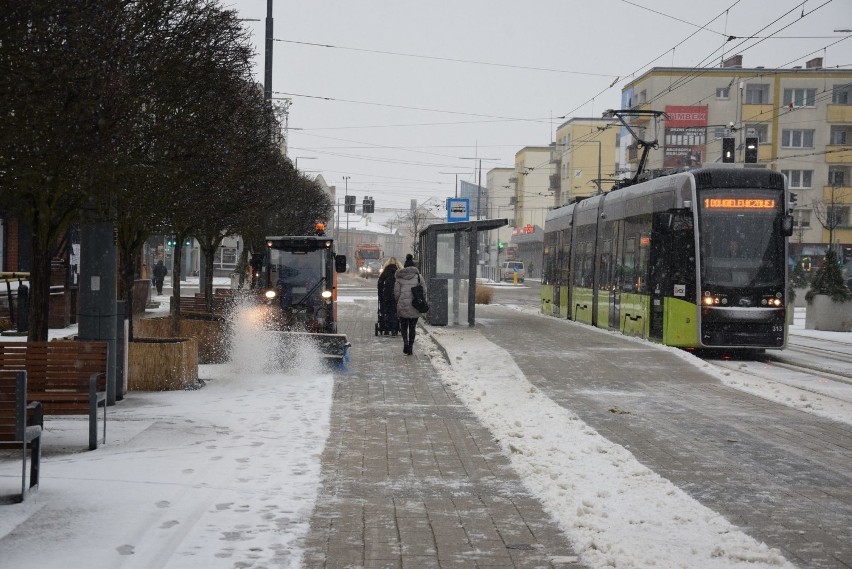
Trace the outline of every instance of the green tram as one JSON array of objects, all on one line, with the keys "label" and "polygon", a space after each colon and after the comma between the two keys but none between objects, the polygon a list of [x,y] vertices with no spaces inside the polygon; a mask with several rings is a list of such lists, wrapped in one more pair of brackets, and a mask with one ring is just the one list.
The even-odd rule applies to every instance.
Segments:
[{"label": "green tram", "polygon": [[668,175],[578,201],[550,211],[545,222],[544,252],[541,294],[543,313],[683,348],[782,349],[786,344],[787,238],[792,234],[793,220],[789,214],[785,178],[773,170],[713,167]]}]

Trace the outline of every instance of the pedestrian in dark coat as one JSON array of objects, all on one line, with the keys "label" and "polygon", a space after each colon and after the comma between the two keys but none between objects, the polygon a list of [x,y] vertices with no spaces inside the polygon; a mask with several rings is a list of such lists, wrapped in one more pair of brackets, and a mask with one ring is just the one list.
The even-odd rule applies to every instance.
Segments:
[{"label": "pedestrian in dark coat", "polygon": [[397,305],[397,309],[404,346],[403,353],[407,355],[413,355],[413,344],[415,337],[415,331],[418,320],[421,314],[412,304],[413,295],[411,289],[419,284],[425,286],[417,268],[413,264],[396,271],[395,276],[394,294]]},{"label": "pedestrian in dark coat", "polygon": [[164,279],[168,272],[167,268],[164,265],[162,260],[158,261],[153,270],[154,280],[154,284],[156,288],[158,295],[162,295],[162,291],[163,287]]},{"label": "pedestrian in dark coat", "polygon": [[388,259],[383,268],[377,284],[379,308],[380,320],[380,326],[385,336],[389,334],[396,336],[399,329],[399,322],[397,313],[396,300],[394,296],[395,274],[400,267],[399,263],[394,256]]},{"label": "pedestrian in dark coat", "polygon": [[407,254],[404,263],[404,267],[410,267],[415,265],[414,261],[413,256],[412,254]]}]

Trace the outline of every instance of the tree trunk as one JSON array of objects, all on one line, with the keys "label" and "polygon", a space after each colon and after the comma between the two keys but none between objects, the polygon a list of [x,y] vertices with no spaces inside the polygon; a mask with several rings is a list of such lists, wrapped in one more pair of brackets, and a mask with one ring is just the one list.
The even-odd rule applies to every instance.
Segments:
[{"label": "tree trunk", "polygon": [[236,268],[239,276],[238,287],[241,291],[245,284],[245,279],[247,271],[248,265],[248,258],[249,250],[244,241],[243,242],[244,246],[241,252],[239,261]]},{"label": "tree trunk", "polygon": [[30,275],[29,320],[27,342],[48,341],[49,308],[51,271],[52,248],[33,235],[31,241],[33,257],[33,263]]},{"label": "tree trunk", "polygon": [[218,245],[218,242],[216,246],[206,248],[203,252],[205,260],[206,268],[203,289],[206,301],[206,310],[212,313],[213,309],[213,265],[215,258],[215,251]]},{"label": "tree trunk", "polygon": [[135,274],[135,270],[138,263],[138,252],[122,250],[120,256],[119,277],[119,295],[125,302],[126,314],[130,314],[129,324],[128,341],[132,341],[133,337],[133,320],[134,308],[133,303]]},{"label": "tree trunk", "polygon": [[170,308],[171,320],[171,332],[173,337],[179,336],[180,308],[180,293],[181,271],[183,248],[183,243],[187,236],[181,235],[176,235],[176,241],[173,254],[172,281],[173,291]]}]

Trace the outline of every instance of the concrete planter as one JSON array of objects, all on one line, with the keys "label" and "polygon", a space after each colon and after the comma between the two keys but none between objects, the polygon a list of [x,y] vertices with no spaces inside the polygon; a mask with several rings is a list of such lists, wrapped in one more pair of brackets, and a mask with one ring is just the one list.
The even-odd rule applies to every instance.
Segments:
[{"label": "concrete planter", "polygon": [[807,307],[806,295],[809,289],[806,287],[801,288],[794,288],[795,296],[794,307]]},{"label": "concrete planter", "polygon": [[852,330],[852,302],[837,303],[832,300],[830,296],[826,295],[816,295],[811,302],[807,306],[806,313],[805,328],[814,330],[848,332]]},{"label": "concrete planter", "polygon": [[159,391],[184,389],[194,386],[198,381],[198,352],[195,340],[191,338],[136,338],[128,344],[128,390],[133,391]]}]

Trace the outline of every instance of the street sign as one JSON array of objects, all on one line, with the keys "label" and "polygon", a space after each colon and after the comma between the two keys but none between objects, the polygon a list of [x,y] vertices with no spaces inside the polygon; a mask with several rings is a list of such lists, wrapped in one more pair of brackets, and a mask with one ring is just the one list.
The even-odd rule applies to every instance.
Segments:
[{"label": "street sign", "polygon": [[470,202],[469,198],[447,198],[447,222],[465,222],[470,220]]}]

